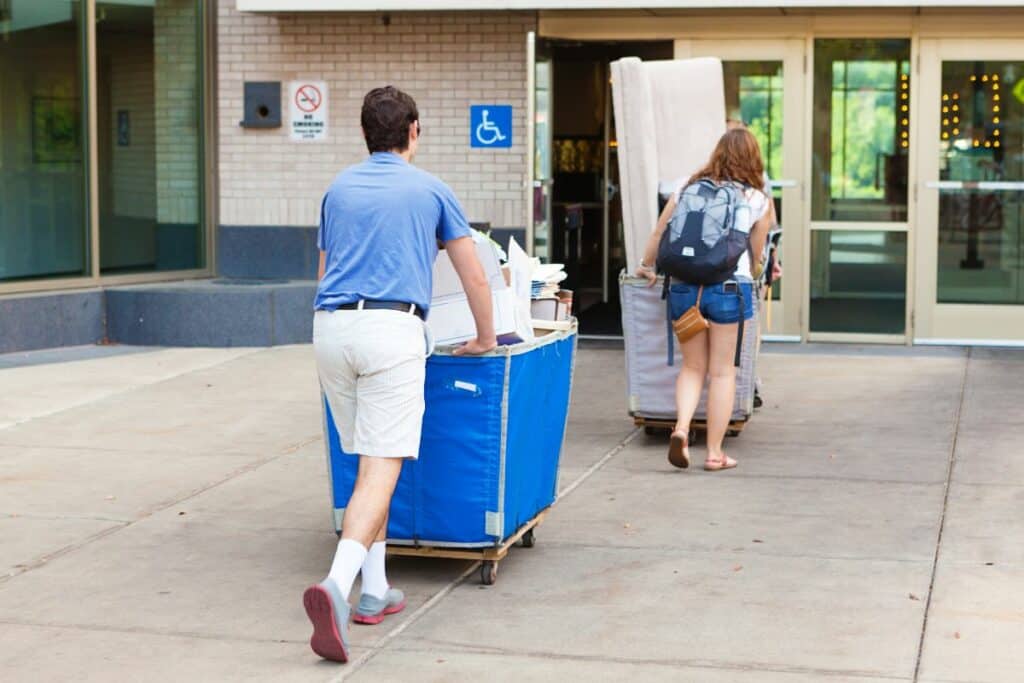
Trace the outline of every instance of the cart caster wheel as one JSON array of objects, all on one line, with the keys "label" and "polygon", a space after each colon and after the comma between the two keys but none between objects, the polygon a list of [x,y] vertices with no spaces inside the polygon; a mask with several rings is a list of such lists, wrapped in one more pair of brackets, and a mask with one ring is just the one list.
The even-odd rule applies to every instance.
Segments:
[{"label": "cart caster wheel", "polygon": [[659,431],[656,427],[650,426],[645,426],[644,431],[645,435],[649,436],[653,436],[658,435]]},{"label": "cart caster wheel", "polygon": [[534,530],[530,529],[521,538],[523,548],[531,548],[535,546],[535,539]]},{"label": "cart caster wheel", "polygon": [[483,561],[481,565],[481,582],[485,585],[492,585],[496,582],[498,570],[498,563],[494,561]]},{"label": "cart caster wheel", "polygon": [[727,430],[727,433],[726,433],[728,437],[735,437],[739,435],[740,434],[739,430]]}]

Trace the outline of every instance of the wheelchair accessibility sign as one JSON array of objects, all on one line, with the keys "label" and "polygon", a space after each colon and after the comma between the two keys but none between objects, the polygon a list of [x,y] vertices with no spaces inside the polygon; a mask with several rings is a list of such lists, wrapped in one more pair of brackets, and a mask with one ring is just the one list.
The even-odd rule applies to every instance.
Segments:
[{"label": "wheelchair accessibility sign", "polygon": [[510,148],[512,144],[512,105],[470,105],[470,138],[471,148]]}]

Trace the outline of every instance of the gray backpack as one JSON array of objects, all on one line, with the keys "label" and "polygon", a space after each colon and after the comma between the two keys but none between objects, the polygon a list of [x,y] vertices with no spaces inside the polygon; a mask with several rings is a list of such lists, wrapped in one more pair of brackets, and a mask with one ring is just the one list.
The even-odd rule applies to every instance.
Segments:
[{"label": "gray backpack", "polygon": [[733,183],[720,183],[704,178],[687,186],[681,191],[677,205],[659,244],[657,259],[657,270],[679,281],[699,285],[709,285],[724,282],[732,276],[743,253],[748,249],[750,235],[735,228],[736,211],[742,198],[743,187]]}]

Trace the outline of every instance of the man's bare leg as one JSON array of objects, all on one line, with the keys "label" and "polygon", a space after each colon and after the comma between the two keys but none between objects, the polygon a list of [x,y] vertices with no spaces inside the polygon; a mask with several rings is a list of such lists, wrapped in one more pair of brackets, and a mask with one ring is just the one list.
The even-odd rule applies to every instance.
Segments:
[{"label": "man's bare leg", "polygon": [[360,456],[358,472],[353,491],[345,511],[341,539],[328,576],[336,583],[344,598],[348,600],[352,585],[364,562],[369,548],[386,521],[392,495],[403,463],[403,459]]},{"label": "man's bare leg", "polygon": [[358,473],[353,492],[345,512],[342,534],[342,540],[352,540],[358,542],[366,548],[379,536],[386,521],[391,500],[404,460],[399,458],[383,458],[368,456],[360,456]]},{"label": "man's bare leg", "polygon": [[348,601],[352,585],[367,556],[367,548],[378,535],[386,519],[391,499],[402,465],[402,459],[360,456],[358,476],[345,515],[342,534],[330,572],[325,580],[307,589],[303,597],[304,607],[315,629],[310,642],[313,650],[322,657],[345,663],[348,659],[347,627],[351,611]]}]

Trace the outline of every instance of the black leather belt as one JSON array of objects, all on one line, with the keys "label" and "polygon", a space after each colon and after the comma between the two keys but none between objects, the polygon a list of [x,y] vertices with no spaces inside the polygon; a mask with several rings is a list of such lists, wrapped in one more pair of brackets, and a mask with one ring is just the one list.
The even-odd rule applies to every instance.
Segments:
[{"label": "black leather belt", "polygon": [[392,310],[401,312],[414,314],[422,320],[426,319],[423,311],[420,307],[410,303],[397,301],[367,300],[339,305],[336,310]]}]

